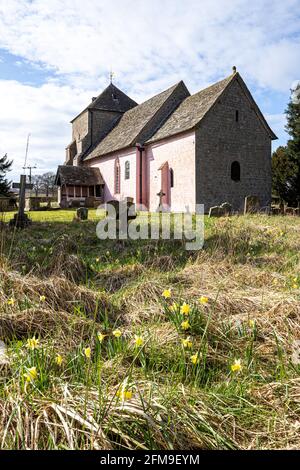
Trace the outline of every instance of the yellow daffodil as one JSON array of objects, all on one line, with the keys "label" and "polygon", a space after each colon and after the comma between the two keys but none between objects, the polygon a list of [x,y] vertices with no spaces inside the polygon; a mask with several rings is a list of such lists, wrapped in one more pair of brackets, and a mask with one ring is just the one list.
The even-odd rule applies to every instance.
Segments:
[{"label": "yellow daffodil", "polygon": [[298,282],[298,278],[296,277],[292,280],[296,283]]},{"label": "yellow daffodil", "polygon": [[173,312],[177,310],[179,306],[177,303],[173,303],[169,308],[169,310]]},{"label": "yellow daffodil", "polygon": [[85,349],[84,347],[84,354],[88,360],[89,359],[91,358],[91,349],[90,347],[86,347]]},{"label": "yellow daffodil", "polygon": [[124,389],[119,389],[116,394],[117,397],[124,401],[124,400],[128,400],[132,398],[132,391],[130,390]]},{"label": "yellow daffodil", "polygon": [[296,283],[295,282],[292,286],[293,289],[298,289],[298,284]]},{"label": "yellow daffodil", "polygon": [[59,354],[58,353],[55,359],[56,364],[59,366],[61,366],[63,362],[63,357]]},{"label": "yellow daffodil", "polygon": [[181,324],[181,328],[184,330],[188,330],[190,327],[189,321],[187,319],[185,322],[184,320]]},{"label": "yellow daffodil", "polygon": [[98,332],[97,335],[99,342],[101,343],[103,342],[105,337],[106,337],[106,335],[100,332]]},{"label": "yellow daffodil", "polygon": [[190,357],[191,362],[195,365],[199,363],[199,360],[198,353],[196,353]]},{"label": "yellow daffodil", "polygon": [[184,302],[181,307],[180,310],[181,314],[188,315],[190,312],[190,305],[185,303],[186,302]]},{"label": "yellow daffodil", "polygon": [[171,297],[171,290],[169,289],[167,289],[163,291],[162,296],[166,299]]},{"label": "yellow daffodil", "polygon": [[249,326],[250,328],[254,328],[255,326],[255,321],[252,319],[250,319],[249,322]]},{"label": "yellow daffodil", "polygon": [[45,302],[46,298],[44,295],[41,295],[40,298],[40,302]]},{"label": "yellow daffodil", "polygon": [[32,367],[27,370],[27,373],[24,374],[24,376],[27,382],[31,382],[35,380],[36,379],[38,375],[36,367]]},{"label": "yellow daffodil", "polygon": [[34,337],[32,338],[28,338],[27,340],[26,347],[31,350],[32,350],[36,349],[39,345],[39,339],[38,339]]},{"label": "yellow daffodil", "polygon": [[14,306],[15,302],[16,301],[12,298],[10,298],[9,300],[8,298],[7,304],[11,306]]},{"label": "yellow daffodil", "polygon": [[182,339],[181,341],[184,348],[186,348],[191,349],[192,347],[192,342],[190,338],[190,337],[185,338],[187,339]]},{"label": "yellow daffodil", "polygon": [[209,300],[208,297],[204,296],[202,296],[199,298],[199,302],[202,304],[207,304]]},{"label": "yellow daffodil", "polygon": [[234,372],[240,372],[242,370],[241,359],[235,359],[233,364],[231,366],[231,371]]},{"label": "yellow daffodil", "polygon": [[144,340],[142,336],[136,335],[135,334],[135,338],[134,342],[137,347],[139,347],[143,346],[144,342]]},{"label": "yellow daffodil", "polygon": [[122,334],[121,330],[117,329],[115,330],[114,330],[112,334],[117,338],[119,338],[123,335]]}]

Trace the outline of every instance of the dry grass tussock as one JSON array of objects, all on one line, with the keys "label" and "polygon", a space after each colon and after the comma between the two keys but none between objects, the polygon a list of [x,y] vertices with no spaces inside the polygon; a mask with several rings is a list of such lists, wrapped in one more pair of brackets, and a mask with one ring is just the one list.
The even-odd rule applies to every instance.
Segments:
[{"label": "dry grass tussock", "polygon": [[[274,225],[271,218],[259,217],[245,219],[241,217],[212,222],[205,249],[198,254],[182,255],[179,246],[161,245],[148,243],[140,247],[127,243],[97,247],[91,255],[82,235],[82,247],[72,233],[42,243],[51,248],[45,264],[41,264],[25,275],[21,273],[17,250],[12,258],[3,253],[0,259],[0,337],[8,346],[9,363],[0,369],[0,448],[45,449],[275,449],[300,447],[300,367],[295,361],[295,341],[300,339],[300,256],[297,250],[298,226],[288,227],[286,220]],[[37,338],[40,342],[32,349],[27,339]],[[36,367],[36,376],[31,380],[27,372]],[[68,230],[81,230],[80,224],[71,224]],[[181,326],[184,320],[190,322],[186,330]],[[33,263],[30,253],[26,262]],[[143,342],[138,347],[137,338]],[[182,313],[185,303],[187,311]]]}]

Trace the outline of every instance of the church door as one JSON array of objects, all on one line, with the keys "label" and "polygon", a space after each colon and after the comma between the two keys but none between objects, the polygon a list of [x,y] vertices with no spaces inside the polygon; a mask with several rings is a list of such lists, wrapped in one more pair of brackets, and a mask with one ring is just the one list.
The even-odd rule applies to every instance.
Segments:
[{"label": "church door", "polygon": [[161,189],[164,194],[162,198],[162,204],[165,205],[170,206],[171,203],[170,198],[170,173],[169,166],[168,162],[166,162],[160,167],[161,173]]}]

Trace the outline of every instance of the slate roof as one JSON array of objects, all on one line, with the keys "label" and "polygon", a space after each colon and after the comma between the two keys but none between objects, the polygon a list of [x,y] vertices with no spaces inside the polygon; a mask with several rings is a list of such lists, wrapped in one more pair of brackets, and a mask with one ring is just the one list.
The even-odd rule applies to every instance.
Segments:
[{"label": "slate roof", "polygon": [[173,86],[124,113],[117,124],[108,135],[95,146],[93,150],[83,157],[84,160],[88,160],[111,152],[135,145],[138,141],[139,134],[142,132],[145,127],[162,107],[175,90],[184,88],[187,95],[188,93],[183,82],[180,82]]},{"label": "slate roof", "polygon": [[114,85],[112,83],[99,95],[80,113],[71,121],[71,123],[84,112],[89,109],[95,109],[123,113],[136,106],[138,104],[128,96]]},{"label": "slate roof", "polygon": [[93,185],[104,184],[104,181],[100,172],[99,168],[81,166],[63,165],[59,165],[58,168],[55,180],[55,184],[59,186],[64,184],[73,185],[79,185],[86,186]]},{"label": "slate roof", "polygon": [[220,97],[225,90],[234,79],[238,79],[246,94],[251,101],[259,117],[268,131],[272,139],[276,139],[277,137],[270,128],[251,95],[247,87],[238,73],[234,73],[228,77],[202,90],[197,93],[186,98],[171,115],[169,118],[147,142],[148,144],[195,128]]},{"label": "slate roof", "polygon": [[227,78],[212,85],[185,99],[179,106],[165,123],[147,142],[153,142],[194,128],[216,101],[231,81],[233,76]]}]

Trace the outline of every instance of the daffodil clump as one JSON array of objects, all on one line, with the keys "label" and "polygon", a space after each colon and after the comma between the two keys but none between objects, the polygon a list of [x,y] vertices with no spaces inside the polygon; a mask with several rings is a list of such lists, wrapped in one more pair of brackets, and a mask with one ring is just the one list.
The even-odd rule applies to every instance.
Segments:
[{"label": "daffodil clump", "polygon": [[243,367],[242,364],[241,359],[235,359],[233,363],[231,365],[231,370],[233,373],[237,373],[241,372]]},{"label": "daffodil clump", "polygon": [[84,348],[83,351],[84,356],[89,360],[90,358],[91,360],[91,350],[90,346],[88,346]]},{"label": "daffodil clump", "polygon": [[291,285],[292,289],[298,290],[299,288],[300,290],[300,276],[295,276],[292,280]]},{"label": "daffodil clump", "polygon": [[30,350],[35,350],[39,345],[39,339],[38,339],[34,337],[27,339],[26,347]]},{"label": "daffodil clump", "polygon": [[55,359],[55,363],[60,367],[62,366],[63,362],[63,357],[59,354],[57,354]]},{"label": "daffodil clump", "polygon": [[133,394],[132,390],[130,390],[121,388],[117,390],[116,394],[117,398],[118,398],[123,401],[128,400],[130,400],[132,398]]},{"label": "daffodil clump", "polygon": [[26,374],[25,372],[24,377],[26,381],[27,382],[32,382],[36,380],[38,376],[38,374],[37,370],[35,366],[32,367],[27,369]]},{"label": "daffodil clump", "polygon": [[140,335],[135,335],[134,339],[134,343],[137,348],[141,348],[144,344],[144,338]]}]

